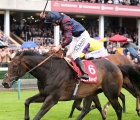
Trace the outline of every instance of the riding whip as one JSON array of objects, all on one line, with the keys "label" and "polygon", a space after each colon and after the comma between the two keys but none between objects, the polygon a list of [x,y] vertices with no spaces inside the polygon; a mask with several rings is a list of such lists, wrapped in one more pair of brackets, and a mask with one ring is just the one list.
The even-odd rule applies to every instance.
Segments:
[{"label": "riding whip", "polygon": [[45,10],[47,6],[48,2],[48,0],[47,0],[46,4],[44,8],[43,13],[45,13]]}]

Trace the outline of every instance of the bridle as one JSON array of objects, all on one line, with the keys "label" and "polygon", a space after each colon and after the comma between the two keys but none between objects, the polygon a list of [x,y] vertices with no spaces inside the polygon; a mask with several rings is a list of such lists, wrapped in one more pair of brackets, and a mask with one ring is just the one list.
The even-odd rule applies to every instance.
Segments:
[{"label": "bridle", "polygon": [[[5,74],[5,77],[8,77],[8,78],[10,77],[11,78],[12,77],[13,80],[12,81],[10,81],[10,83],[14,83],[16,81],[16,78],[18,78],[20,76],[20,73],[21,73],[21,68],[22,68],[22,62],[21,62],[22,60],[21,59],[15,59],[14,58],[12,60],[17,60],[20,61],[20,65],[21,67],[18,67],[17,71],[18,73],[17,73],[17,76],[13,76],[13,75],[8,75],[8,73]],[[50,56],[43,60],[44,60],[37,65],[25,73],[26,74],[30,73],[32,71],[44,63],[44,62],[46,62],[49,58],[51,58],[55,53],[53,53],[51,55],[49,55]],[[49,71],[51,70],[51,66]],[[49,64],[52,65],[52,64]],[[19,68],[20,68],[20,69]],[[48,76],[48,75],[47,75]],[[11,77],[10,76],[11,76]]]},{"label": "bridle", "polygon": [[[12,78],[14,80],[10,81],[9,79],[10,83],[14,83],[16,80],[16,78],[18,78],[21,72],[21,69],[19,69],[15,72],[17,72],[17,76],[10,75],[9,76],[7,72],[5,75],[5,77]],[[22,67],[21,60],[22,59],[14,59],[14,58],[11,60],[16,60],[20,61],[20,65],[21,67],[17,67],[19,68],[23,68]]]}]

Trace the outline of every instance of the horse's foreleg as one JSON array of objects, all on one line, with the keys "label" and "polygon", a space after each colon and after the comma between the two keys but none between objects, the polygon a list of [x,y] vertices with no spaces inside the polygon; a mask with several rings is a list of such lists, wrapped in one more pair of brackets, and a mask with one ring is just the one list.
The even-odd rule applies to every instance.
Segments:
[{"label": "horse's foreleg", "polygon": [[33,120],[40,120],[50,109],[51,108],[56,104],[58,103],[59,97],[55,95],[55,98],[53,95],[49,95],[49,97],[48,95],[44,102],[41,108],[34,118]]},{"label": "horse's foreleg", "polygon": [[24,119],[27,120],[29,120],[30,119],[29,114],[29,107],[30,103],[37,102],[43,102],[45,99],[45,97],[43,97],[39,94],[37,94],[33,96],[27,99],[26,98],[25,105],[25,115]]},{"label": "horse's foreleg", "polygon": [[123,108],[123,112],[126,113],[126,107],[125,100],[125,96],[121,91],[119,97],[121,99]]},{"label": "horse's foreleg", "polygon": [[140,96],[137,96],[136,101],[136,110],[139,117],[140,117]]},{"label": "horse's foreleg", "polygon": [[76,120],[82,120],[86,114],[90,111],[91,104],[93,99],[93,96],[89,96],[85,98],[84,99],[83,104],[83,108],[80,114]]},{"label": "horse's foreleg", "polygon": [[95,106],[99,111],[101,115],[103,120],[107,119],[106,118],[106,114],[105,114],[103,110],[102,112],[102,109],[98,96],[96,95],[97,96],[93,96],[93,101],[95,104]]},{"label": "horse's foreleg", "polygon": [[82,99],[77,99],[75,100],[74,100],[71,111],[69,115],[69,118],[72,118],[73,113],[76,107],[80,112],[82,109],[82,107],[80,105],[82,101]]}]

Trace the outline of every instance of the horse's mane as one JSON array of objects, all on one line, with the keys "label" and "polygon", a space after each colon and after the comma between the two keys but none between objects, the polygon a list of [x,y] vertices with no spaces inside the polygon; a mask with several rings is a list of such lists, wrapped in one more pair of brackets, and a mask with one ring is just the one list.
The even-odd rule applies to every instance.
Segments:
[{"label": "horse's mane", "polygon": [[[22,54],[25,56],[25,55],[28,55],[28,56],[42,56],[42,54],[39,53],[39,52],[36,51],[33,51],[34,50],[18,51],[15,56],[18,56]],[[43,55],[45,55],[43,54]]]},{"label": "horse's mane", "polygon": [[60,50],[56,53],[55,52],[51,50],[47,53],[40,54],[38,51],[28,50],[24,50],[26,51],[18,51],[15,56],[18,56],[22,54],[24,56],[48,56],[52,54],[54,54],[54,56],[52,57],[58,58],[62,58],[62,54],[63,52],[64,51]]}]

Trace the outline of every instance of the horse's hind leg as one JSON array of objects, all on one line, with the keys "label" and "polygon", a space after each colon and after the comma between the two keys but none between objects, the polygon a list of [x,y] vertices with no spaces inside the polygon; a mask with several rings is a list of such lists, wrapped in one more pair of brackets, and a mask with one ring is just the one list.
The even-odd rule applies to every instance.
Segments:
[{"label": "horse's hind leg", "polygon": [[93,96],[93,101],[95,104],[95,106],[99,111],[101,115],[103,120],[107,119],[106,118],[106,113],[105,115],[103,111],[102,110],[102,109],[98,96],[96,95],[97,96]]},{"label": "horse's hind leg", "polygon": [[84,99],[83,104],[83,108],[80,114],[76,120],[82,120],[87,113],[89,113],[91,105],[93,98],[93,96],[89,96],[85,98]]},{"label": "horse's hind leg", "polygon": [[126,107],[125,100],[125,96],[121,91],[119,97],[121,99],[123,108],[123,112],[126,113]]},{"label": "horse's hind leg", "polygon": [[82,109],[82,107],[80,105],[82,101],[82,99],[77,99],[75,100],[74,100],[71,111],[69,115],[69,118],[72,118],[73,113],[76,107],[80,112]]},{"label": "horse's hind leg", "polygon": [[[126,110],[125,97],[125,95],[124,94],[120,92],[119,98],[121,99],[123,108],[123,111],[125,114]],[[103,112],[106,116],[107,112],[107,108],[110,106],[110,102],[107,102],[104,106]]]},{"label": "horse's hind leg", "polygon": [[[108,89],[105,90],[107,91],[104,91],[105,96],[107,97],[110,103],[114,109],[117,115],[118,119],[118,120],[122,120],[122,108],[118,100],[118,95],[116,94],[118,94],[113,88],[113,86],[111,92],[108,91],[110,91],[110,87],[108,85]],[[113,91],[114,91],[114,92],[113,93]]]},{"label": "horse's hind leg", "polygon": [[140,117],[140,96],[137,96],[136,101],[136,110],[139,117]]},{"label": "horse's hind leg", "polygon": [[118,118],[118,120],[122,120],[122,108],[120,104],[119,103],[117,98],[110,98],[109,100],[112,106],[115,110]]}]

